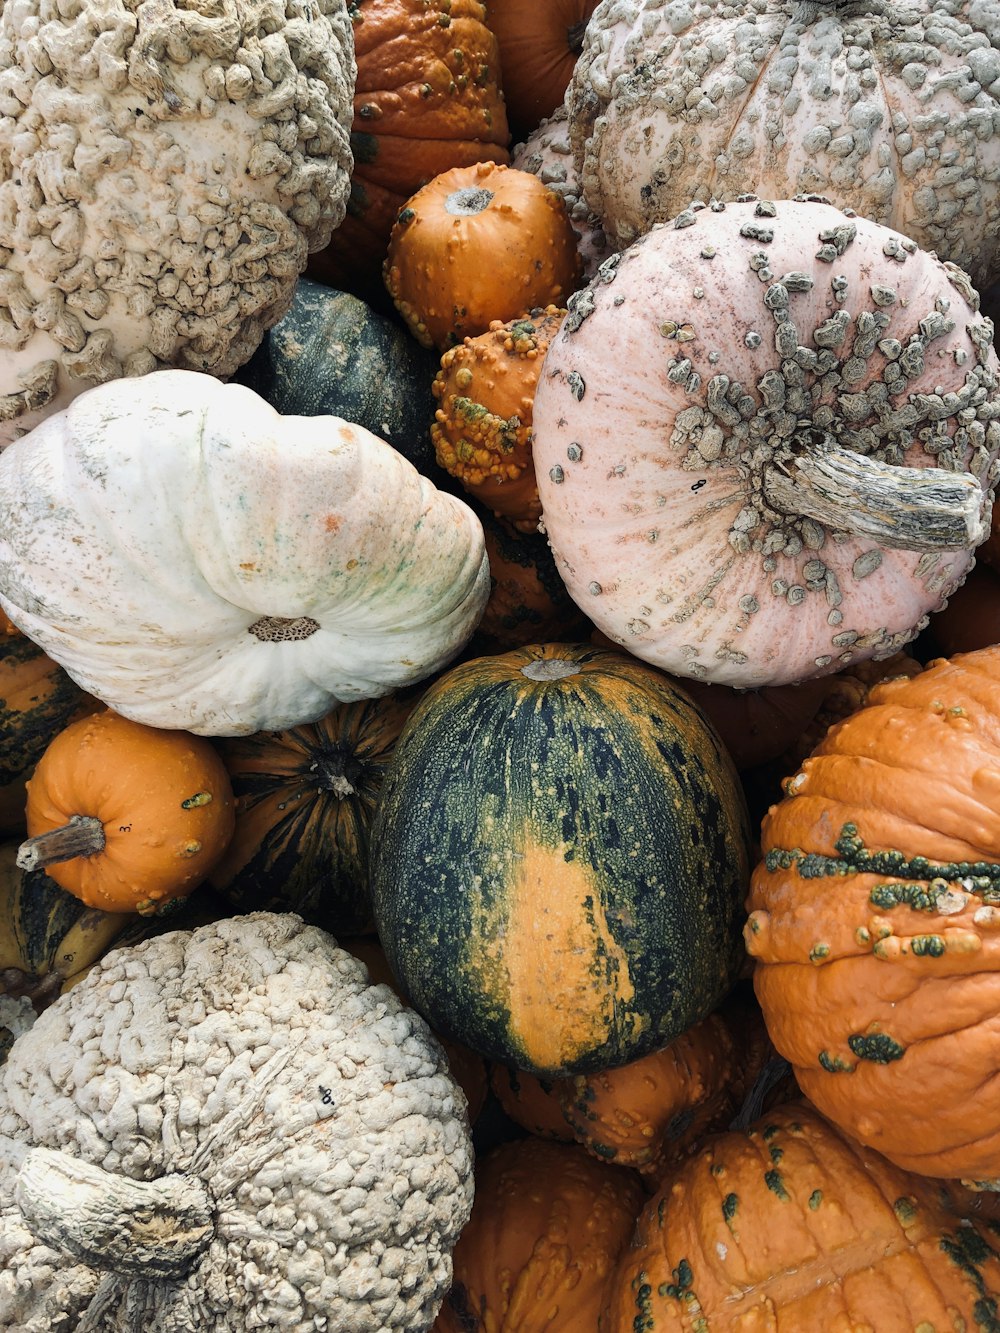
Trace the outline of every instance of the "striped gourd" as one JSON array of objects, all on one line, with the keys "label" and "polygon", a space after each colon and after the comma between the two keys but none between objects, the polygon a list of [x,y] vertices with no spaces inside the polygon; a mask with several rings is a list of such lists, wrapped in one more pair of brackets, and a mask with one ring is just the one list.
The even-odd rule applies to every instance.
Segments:
[{"label": "striped gourd", "polygon": [[238,910],[296,911],[310,922],[341,936],[372,930],[368,880],[368,830],[385,767],[417,693],[413,692],[339,705],[318,721],[279,732],[264,732],[221,740],[217,743],[237,797],[235,835],[211,875],[210,882]]},{"label": "striped gourd", "polygon": [[371,885],[377,930],[401,987],[434,1028],[494,1058],[533,1072],[553,1075],[607,1068],[661,1047],[711,1010],[733,983],[741,962],[740,931],[749,865],[749,828],[742,790],[717,734],[687,695],[662,675],[624,654],[580,645],[531,645],[454,666],[425,692],[406,724],[385,778],[372,830]]}]

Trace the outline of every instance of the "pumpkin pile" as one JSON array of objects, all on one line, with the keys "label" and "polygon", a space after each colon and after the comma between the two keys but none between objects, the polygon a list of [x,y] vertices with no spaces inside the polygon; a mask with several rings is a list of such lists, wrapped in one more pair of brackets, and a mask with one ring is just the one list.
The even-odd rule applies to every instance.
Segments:
[{"label": "pumpkin pile", "polygon": [[216,1333],[269,1326],[291,1333],[727,1333],[1000,1328],[1000,1047],[1000,520],[993,517],[1000,459],[1000,0],[914,0],[913,5],[633,0],[20,0],[0,15],[0,1333]]}]

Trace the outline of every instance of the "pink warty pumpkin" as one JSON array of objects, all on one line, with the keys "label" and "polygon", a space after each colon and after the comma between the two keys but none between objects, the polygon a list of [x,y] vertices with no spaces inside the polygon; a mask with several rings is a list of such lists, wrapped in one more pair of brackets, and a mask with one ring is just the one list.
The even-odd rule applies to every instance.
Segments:
[{"label": "pink warty pumpkin", "polygon": [[594,280],[569,300],[569,312],[548,350],[535,395],[533,454],[544,522],[561,575],[581,609],[614,643],[673,674],[749,688],[806,679],[870,658],[888,658],[919,631],[971,568],[975,548],[986,536],[1000,440],[1000,365],[992,345],[993,324],[977,313],[978,299],[966,275],[892,230],[811,199],[766,202],[752,197],[730,205],[693,206],[604,263]]}]

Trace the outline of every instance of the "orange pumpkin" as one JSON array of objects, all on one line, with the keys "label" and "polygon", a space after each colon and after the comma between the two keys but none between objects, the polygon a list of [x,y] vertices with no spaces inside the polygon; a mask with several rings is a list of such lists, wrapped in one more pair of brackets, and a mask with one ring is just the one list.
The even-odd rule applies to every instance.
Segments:
[{"label": "orange pumpkin", "polygon": [[229,777],[212,744],[203,737],[145,726],[106,710],[70,723],[48,745],[27,785],[27,841],[21,845],[17,863],[25,869],[44,868],[52,880],[91,907],[113,912],[153,913],[174,898],[184,897],[204,879],[233,836],[234,804]]},{"label": "orange pumpkin", "polygon": [[445,351],[431,389],[438,404],[430,431],[438,463],[498,517],[507,520],[519,531],[535,532],[541,512],[531,452],[533,396],[549,341],[560,326],[567,311],[551,305],[508,321],[492,320],[487,331]]},{"label": "orange pumpkin", "polygon": [[896,1163],[925,1175],[995,1181],[1000,1175],[1000,1085],[984,1073],[1000,1067],[1000,743],[1000,645],[932,663],[920,674],[874,686],[864,707],[833,727],[792,778],[762,823],[761,860],[753,873],[744,940],[755,962],[754,983],[774,1047],[792,1064],[800,1088],[827,1117]]},{"label": "orange pumpkin", "polygon": [[311,257],[308,275],[346,292],[381,286],[381,268],[393,223],[406,200],[435,176],[452,168],[486,160],[507,163],[509,136],[504,99],[500,90],[499,48],[482,0],[353,0],[351,6],[357,67],[351,140],[354,161],[347,215],[326,248]]},{"label": "orange pumpkin", "polygon": [[519,138],[535,129],[543,118],[549,116],[562,102],[582,46],[587,23],[598,3],[594,0],[490,0],[489,21],[499,43],[503,91],[514,137]]},{"label": "orange pumpkin", "polygon": [[533,1135],[565,1142],[575,1142],[575,1135],[567,1120],[563,1110],[563,1099],[572,1088],[572,1080],[568,1078],[546,1078],[495,1062],[490,1069],[490,1086],[504,1112],[513,1122]]},{"label": "orange pumpkin", "polygon": [[425,346],[446,349],[487,330],[493,320],[509,321],[536,307],[563,305],[580,281],[582,268],[575,235],[561,198],[530,173],[490,162],[444,171],[408,199],[392,228],[383,273],[388,292],[412,334]]},{"label": "orange pumpkin", "polygon": [[638,1178],[623,1168],[597,1162],[577,1146],[530,1137],[500,1145],[480,1160],[476,1167],[474,1208],[453,1252],[453,1283],[432,1330],[436,1333],[580,1333],[595,1329],[605,1282],[630,1234],[644,1197]]},{"label": "orange pumpkin", "polygon": [[597,1326],[601,1333],[691,1333],[747,1333],[768,1330],[810,1333],[856,1330],[903,1333],[995,1328],[1000,1266],[995,1237],[980,1221],[955,1218],[932,1183],[898,1169],[838,1131],[805,1103],[790,1103],[770,1111],[747,1131],[716,1136],[665,1181],[639,1215],[634,1237],[620,1255]]}]

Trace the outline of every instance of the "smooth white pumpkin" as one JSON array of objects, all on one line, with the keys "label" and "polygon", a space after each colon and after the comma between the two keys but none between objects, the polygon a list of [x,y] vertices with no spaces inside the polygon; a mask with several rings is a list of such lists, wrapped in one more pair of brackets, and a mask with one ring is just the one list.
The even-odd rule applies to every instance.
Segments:
[{"label": "smooth white pumpkin", "polygon": [[545,524],[560,574],[581,610],[615,643],[672,674],[747,688],[804,680],[868,658],[888,658],[915,635],[966,575],[987,532],[1000,443],[1000,365],[992,348],[993,322],[979,315],[967,276],[889,229],[812,200],[749,201],[689,209],[604,263],[589,287],[570,298],[568,315],[550,343],[535,393],[533,457]]},{"label": "smooth white pumpkin", "polygon": [[332,416],[282,417],[253,391],[194,371],[166,370],[135,380],[117,380],[91,390],[0,453],[0,603],[11,619],[92,693],[123,715],[146,724],[221,736],[284,728],[317,719],[337,703],[378,696],[426,677],[445,664],[471,635],[489,596],[489,572],[481,523],[462,501],[437,489],[401,455],[365,429]]}]

